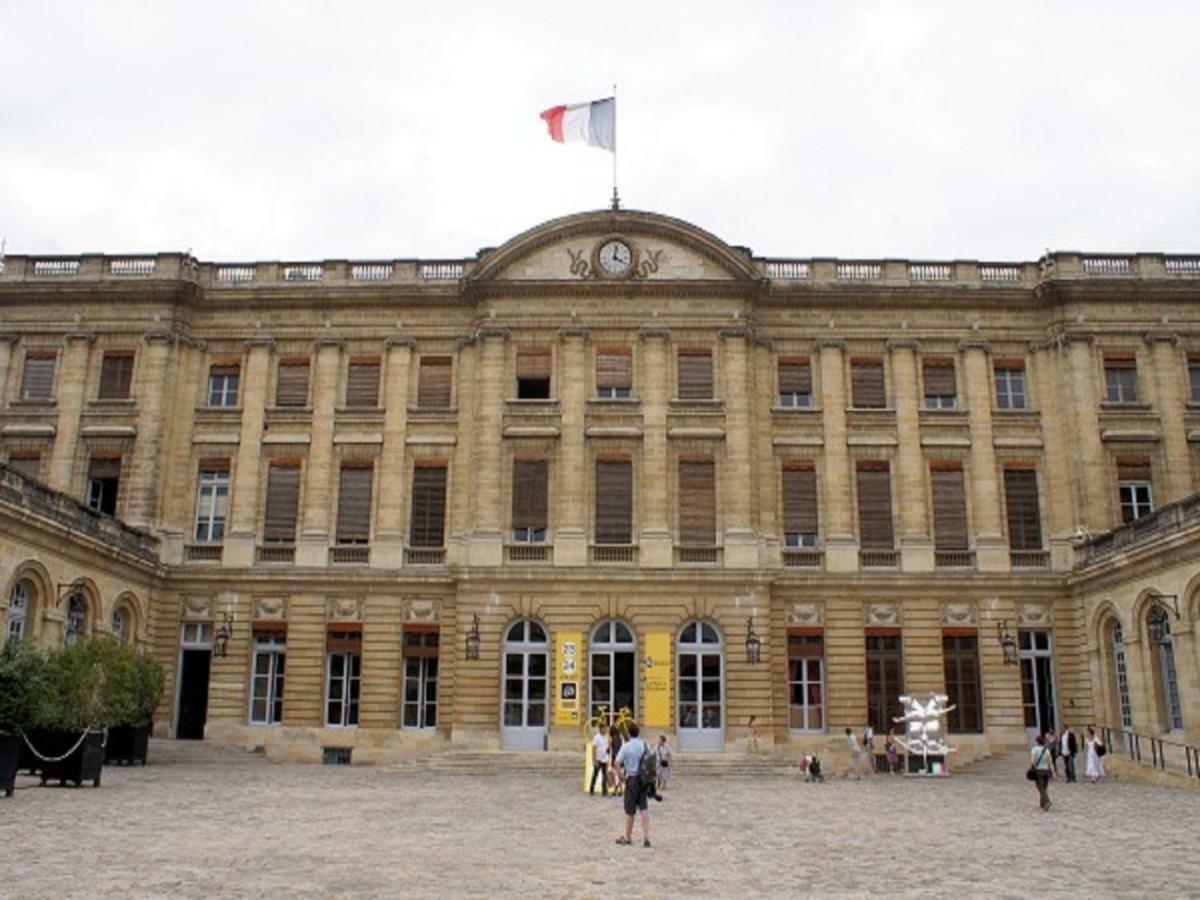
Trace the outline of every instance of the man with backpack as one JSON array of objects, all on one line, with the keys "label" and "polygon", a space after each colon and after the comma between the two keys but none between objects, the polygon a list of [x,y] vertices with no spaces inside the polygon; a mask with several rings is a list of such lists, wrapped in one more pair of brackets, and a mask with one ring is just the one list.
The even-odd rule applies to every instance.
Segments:
[{"label": "man with backpack", "polygon": [[626,818],[623,836],[616,840],[616,844],[631,845],[635,817],[640,811],[644,847],[650,847],[649,828],[648,798],[656,792],[657,762],[655,752],[640,739],[638,724],[629,722],[628,729],[629,739],[622,745],[615,762],[625,779],[624,810]]}]

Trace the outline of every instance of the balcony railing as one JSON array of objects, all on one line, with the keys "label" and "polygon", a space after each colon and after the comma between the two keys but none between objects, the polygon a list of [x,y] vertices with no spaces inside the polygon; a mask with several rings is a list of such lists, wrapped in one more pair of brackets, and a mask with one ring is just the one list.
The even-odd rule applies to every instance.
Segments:
[{"label": "balcony railing", "polygon": [[677,546],[676,551],[676,563],[682,565],[719,565],[722,558],[722,548],[717,546]]},{"label": "balcony railing", "polygon": [[255,267],[251,265],[224,265],[218,267],[216,271],[217,282],[229,284],[238,284],[254,281],[256,272]]},{"label": "balcony railing", "polygon": [[509,563],[543,563],[549,561],[551,548],[550,544],[516,543],[506,544],[506,558]]},{"label": "balcony railing", "polygon": [[1086,276],[1101,277],[1130,276],[1133,272],[1133,261],[1127,257],[1104,257],[1083,257],[1082,262],[1083,270]]},{"label": "balcony railing", "polygon": [[1084,565],[1129,549],[1138,544],[1166,534],[1172,533],[1200,522],[1200,493],[1163,507],[1149,514],[1106,533],[1093,538],[1078,547]]},{"label": "balcony railing", "polygon": [[271,545],[261,545],[257,546],[256,561],[265,564],[292,564],[295,559],[295,544],[273,544]]},{"label": "balcony railing", "polygon": [[38,277],[70,277],[78,275],[82,262],[78,259],[43,259],[33,261],[33,276]]},{"label": "balcony railing", "polygon": [[860,568],[896,568],[899,564],[899,551],[894,549],[860,549],[859,554]]},{"label": "balcony railing", "polygon": [[934,555],[936,568],[974,569],[975,565],[975,552],[971,550],[935,550]]},{"label": "balcony railing", "polygon": [[460,262],[432,262],[419,264],[418,275],[422,280],[457,280],[462,278],[465,272],[465,265]]},{"label": "balcony railing", "polygon": [[406,547],[404,551],[404,559],[405,565],[418,566],[440,566],[445,564],[445,548],[420,548]]},{"label": "balcony railing", "polygon": [[790,568],[822,568],[824,563],[824,551],[817,549],[783,549],[782,554],[782,561],[784,566]]},{"label": "balcony railing", "polygon": [[149,276],[155,273],[158,261],[152,257],[143,257],[141,258],[126,258],[110,259],[109,264],[109,273],[115,276]]},{"label": "balcony railing", "polygon": [[1050,553],[1046,550],[1018,550],[1012,549],[1010,553],[1010,564],[1012,568],[1048,568],[1050,564]]},{"label": "balcony railing", "polygon": [[185,560],[189,562],[217,563],[221,562],[223,554],[223,544],[193,544],[185,546]]},{"label": "balcony railing", "polygon": [[344,565],[367,565],[370,561],[370,547],[366,545],[336,545],[330,548],[330,563]]},{"label": "balcony railing", "polygon": [[616,565],[633,565],[637,563],[638,555],[638,545],[594,544],[591,547],[591,560],[593,564]]}]

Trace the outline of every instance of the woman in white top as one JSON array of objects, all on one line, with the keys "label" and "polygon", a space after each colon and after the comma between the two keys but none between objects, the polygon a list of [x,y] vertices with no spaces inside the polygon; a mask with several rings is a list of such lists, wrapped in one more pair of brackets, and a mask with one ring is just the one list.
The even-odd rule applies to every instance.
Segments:
[{"label": "woman in white top", "polygon": [[1039,733],[1035,739],[1035,746],[1030,750],[1031,766],[1039,796],[1039,801],[1042,811],[1047,811],[1051,805],[1047,787],[1052,774],[1052,762],[1049,749],[1045,744],[1045,737]]},{"label": "woman in white top", "polygon": [[1088,726],[1085,744],[1086,748],[1086,760],[1085,775],[1093,784],[1106,775],[1099,748],[1103,746],[1102,742],[1096,737],[1094,728]]}]

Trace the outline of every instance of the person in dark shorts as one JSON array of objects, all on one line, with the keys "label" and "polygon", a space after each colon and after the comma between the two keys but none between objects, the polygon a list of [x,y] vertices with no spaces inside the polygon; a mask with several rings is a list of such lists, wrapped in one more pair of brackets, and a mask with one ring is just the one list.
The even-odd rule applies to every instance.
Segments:
[{"label": "person in dark shorts", "polygon": [[647,800],[654,790],[654,785],[645,785],[640,775],[641,760],[643,753],[653,753],[639,737],[639,729],[636,723],[630,723],[628,727],[629,739],[623,744],[615,762],[615,768],[622,773],[625,787],[624,798],[625,828],[623,836],[616,840],[616,844],[627,845],[631,844],[635,817],[640,813],[644,847],[650,847],[649,828],[649,816]]}]

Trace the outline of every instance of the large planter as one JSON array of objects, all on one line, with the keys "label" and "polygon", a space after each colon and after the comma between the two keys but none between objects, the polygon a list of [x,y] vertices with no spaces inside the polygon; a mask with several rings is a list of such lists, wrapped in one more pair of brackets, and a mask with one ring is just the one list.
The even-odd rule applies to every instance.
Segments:
[{"label": "large planter", "polygon": [[0,789],[6,797],[11,797],[14,791],[19,758],[19,749],[23,742],[18,735],[0,734]]},{"label": "large planter", "polygon": [[80,742],[80,731],[50,731],[43,731],[45,747],[35,744],[41,755],[56,760],[51,762],[40,760],[38,765],[42,786],[52,780],[58,780],[61,786],[71,781],[78,787],[85,781],[92,781],[94,787],[100,787],[104,752],[104,733],[99,731],[88,731]]},{"label": "large planter", "polygon": [[129,725],[114,726],[109,729],[105,753],[105,763],[131,764],[135,763],[146,764],[151,726],[147,724],[139,726]]}]

